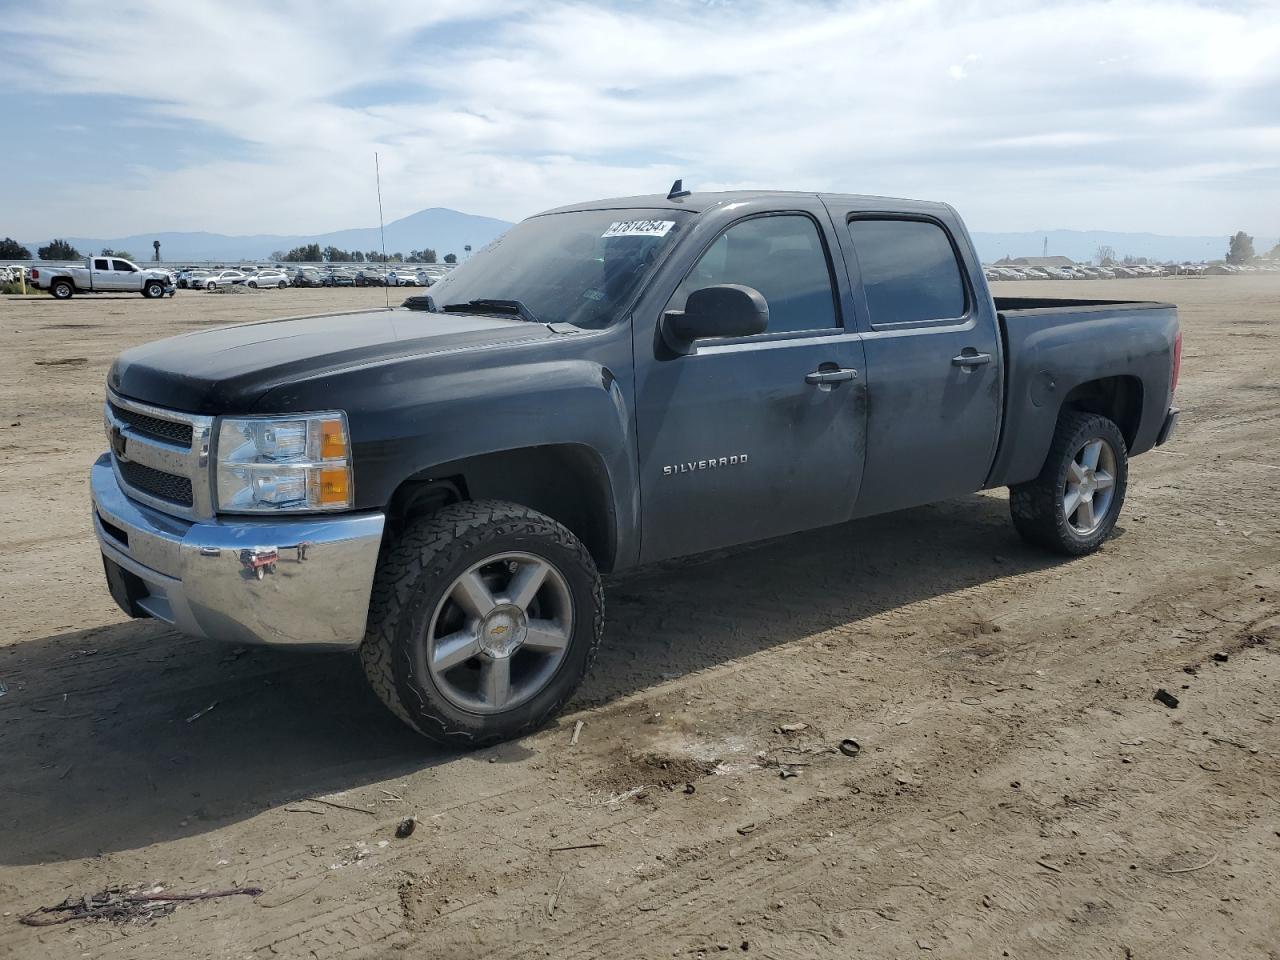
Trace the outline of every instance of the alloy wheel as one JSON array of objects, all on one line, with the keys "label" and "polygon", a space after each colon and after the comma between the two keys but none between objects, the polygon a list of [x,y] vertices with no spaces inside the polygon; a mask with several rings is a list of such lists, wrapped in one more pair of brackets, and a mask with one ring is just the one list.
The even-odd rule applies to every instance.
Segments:
[{"label": "alloy wheel", "polygon": [[549,561],[529,554],[509,552],[493,556],[471,566],[451,583],[431,615],[421,655],[438,689],[454,705],[471,712],[494,713],[518,707],[546,687],[566,655],[574,627],[572,595],[564,575]]}]

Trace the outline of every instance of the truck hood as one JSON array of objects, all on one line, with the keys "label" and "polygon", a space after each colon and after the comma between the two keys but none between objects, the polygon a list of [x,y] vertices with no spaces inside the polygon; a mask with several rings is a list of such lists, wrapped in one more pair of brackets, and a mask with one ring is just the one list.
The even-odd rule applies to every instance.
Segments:
[{"label": "truck hood", "polygon": [[127,350],[115,361],[108,375],[108,386],[120,395],[157,406],[206,415],[249,412],[265,392],[294,380],[403,358],[486,348],[506,343],[527,342],[558,336],[544,325],[512,319],[468,314],[447,314],[397,309],[292,318],[231,326],[179,336]]}]

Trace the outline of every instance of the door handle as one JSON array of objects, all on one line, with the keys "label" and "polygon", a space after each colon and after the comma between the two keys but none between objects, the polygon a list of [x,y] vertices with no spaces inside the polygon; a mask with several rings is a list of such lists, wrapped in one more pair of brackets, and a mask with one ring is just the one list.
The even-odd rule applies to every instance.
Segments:
[{"label": "door handle", "polygon": [[987,364],[992,361],[992,355],[975,352],[963,352],[952,359],[952,364],[961,367],[974,367]]},{"label": "door handle", "polygon": [[858,376],[858,370],[850,368],[838,368],[834,369],[821,369],[805,374],[805,383],[812,385],[825,384],[853,380]]}]

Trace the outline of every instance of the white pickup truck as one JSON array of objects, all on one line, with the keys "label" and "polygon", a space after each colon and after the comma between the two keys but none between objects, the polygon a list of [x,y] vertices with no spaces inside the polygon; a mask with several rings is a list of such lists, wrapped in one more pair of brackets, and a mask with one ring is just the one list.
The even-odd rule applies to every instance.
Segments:
[{"label": "white pickup truck", "polygon": [[130,261],[117,257],[87,257],[83,267],[34,267],[29,270],[29,281],[38,288],[48,290],[55,299],[68,299],[78,293],[134,292],[149,298],[157,299],[175,292],[172,275],[162,270],[145,270]]}]

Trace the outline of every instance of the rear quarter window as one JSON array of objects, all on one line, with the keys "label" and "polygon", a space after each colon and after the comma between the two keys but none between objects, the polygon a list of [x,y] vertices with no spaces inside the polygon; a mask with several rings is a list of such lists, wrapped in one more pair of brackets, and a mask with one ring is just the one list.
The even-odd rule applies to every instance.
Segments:
[{"label": "rear quarter window", "polygon": [[961,269],[949,234],[938,224],[928,220],[883,219],[851,219],[849,226],[872,326],[931,323],[962,318],[966,314],[968,299]]}]

